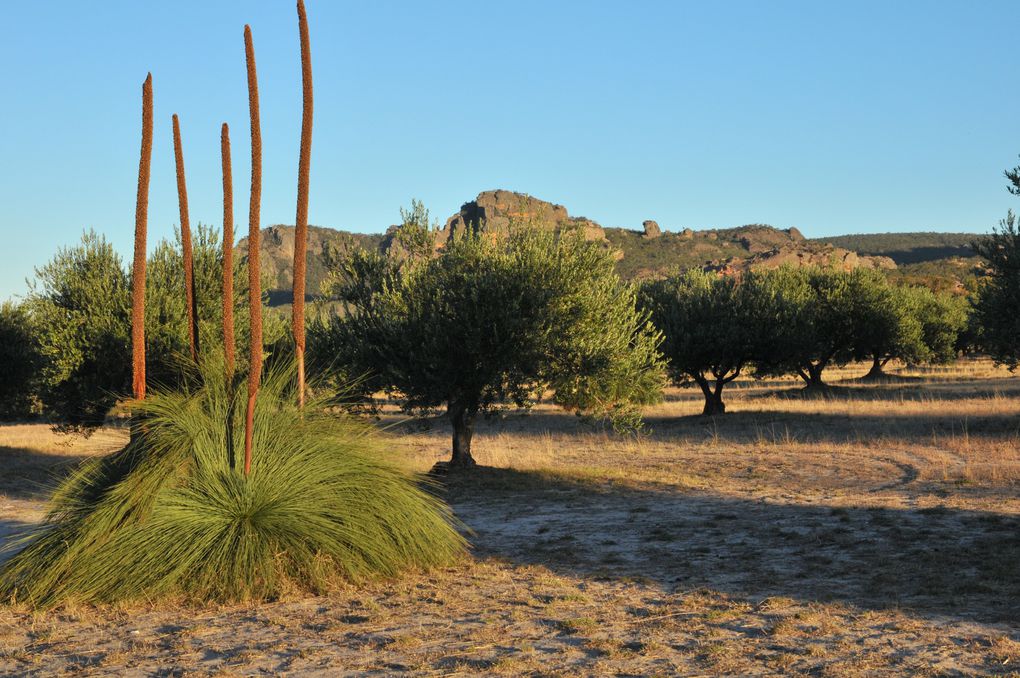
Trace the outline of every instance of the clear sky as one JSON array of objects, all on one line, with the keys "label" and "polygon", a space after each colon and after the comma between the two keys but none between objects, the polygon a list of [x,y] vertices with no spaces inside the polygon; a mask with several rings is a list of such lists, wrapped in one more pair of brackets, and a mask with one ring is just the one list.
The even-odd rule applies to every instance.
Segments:
[{"label": "clear sky", "polygon": [[[1002,173],[1020,154],[1020,96],[1012,54],[1020,19],[1020,1],[742,2],[413,2],[308,0],[316,96],[310,223],[360,231],[381,231],[397,220],[399,207],[419,197],[441,221],[482,190],[502,188],[530,193],[609,226],[639,228],[643,219],[656,219],[665,229],[729,227],[752,222],[797,227],[809,237],[855,232],[926,230],[987,232],[1016,201],[1005,190]],[[225,120],[233,132],[236,225],[247,228],[249,154],[242,27],[252,24],[259,71],[264,143],[263,225],[293,222],[300,118],[300,72],[296,18],[293,2],[122,1],[5,3],[0,22],[0,230],[0,299],[25,292],[24,280],[61,245],[74,244],[87,226],[104,233],[127,258],[131,249],[140,129],[140,87],[148,70],[154,76],[155,132],[150,210],[150,246],[178,223],[170,119],[175,111],[181,118],[192,222],[220,222],[219,126]]]}]

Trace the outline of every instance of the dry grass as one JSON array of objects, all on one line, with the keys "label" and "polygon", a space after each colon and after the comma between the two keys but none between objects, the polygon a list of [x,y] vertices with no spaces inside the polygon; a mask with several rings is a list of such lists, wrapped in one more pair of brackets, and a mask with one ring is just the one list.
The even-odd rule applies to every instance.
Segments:
[{"label": "dry grass", "polygon": [[[286,600],[270,605],[193,610],[162,608],[65,609],[41,615],[25,610],[0,610],[0,673],[111,672],[234,674],[268,673],[489,675],[1011,675],[1020,660],[1020,417],[1020,381],[982,361],[966,362],[873,385],[853,381],[865,371],[854,366],[828,375],[835,387],[823,397],[804,397],[794,381],[742,382],[729,393],[727,416],[701,419],[697,393],[679,389],[648,413],[649,430],[637,437],[618,437],[546,406],[484,423],[475,438],[476,457],[489,467],[449,481],[448,497],[462,519],[475,530],[476,559],[430,576],[415,576],[325,598]],[[42,425],[1,427],[0,524],[14,526],[38,519],[39,484],[73,458],[115,448],[126,436],[115,429],[65,448]],[[411,465],[423,469],[448,455],[448,432],[441,419],[405,421],[385,412]]]}]

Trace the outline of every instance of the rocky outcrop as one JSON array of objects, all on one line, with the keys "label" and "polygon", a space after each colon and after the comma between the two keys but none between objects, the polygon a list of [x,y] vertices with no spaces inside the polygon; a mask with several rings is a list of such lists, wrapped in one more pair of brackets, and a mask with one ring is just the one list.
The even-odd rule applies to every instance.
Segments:
[{"label": "rocky outcrop", "polygon": [[[261,230],[260,261],[263,276],[268,278],[266,287],[273,305],[290,302],[289,294],[293,287],[293,260],[295,244],[295,228],[288,225],[272,225]],[[379,234],[350,233],[325,227],[309,226],[308,233],[306,290],[309,295],[317,295],[325,277],[324,254],[328,248],[343,252],[356,248],[369,249],[379,249],[382,238]],[[248,238],[242,238],[235,249],[239,257],[247,256]]]},{"label": "rocky outcrop", "polygon": [[506,232],[512,224],[525,224],[560,230],[569,229],[580,229],[587,240],[606,240],[605,232],[598,224],[583,217],[570,217],[565,207],[538,199],[526,194],[500,190],[480,192],[474,200],[463,204],[459,212],[451,216],[436,234],[436,241],[438,248],[466,231],[496,234]]},{"label": "rocky outcrop", "polygon": [[750,269],[772,269],[784,266],[803,267],[832,267],[845,271],[863,268],[888,270],[897,268],[895,263],[889,257],[860,255],[855,252],[827,245],[804,241],[797,245],[788,245],[757,253],[747,258],[731,257],[721,262],[711,262],[703,268],[731,275]]},{"label": "rocky outcrop", "polygon": [[[644,221],[640,230],[605,228],[587,218],[571,216],[564,206],[512,191],[497,190],[481,192],[473,201],[467,202],[434,233],[436,248],[440,249],[453,238],[468,231],[496,235],[506,232],[515,224],[527,224],[559,231],[579,229],[589,241],[597,241],[613,251],[620,275],[630,280],[659,277],[676,268],[703,268],[736,275],[751,268],[775,268],[783,265],[802,266],[836,266],[845,270],[857,268],[893,269],[897,265],[886,256],[868,256],[818,240],[807,240],[797,228],[779,229],[763,224],[754,224],[726,229],[664,231],[654,220]],[[365,249],[401,257],[402,247],[393,226],[384,234],[350,233],[322,227],[309,227],[307,290],[312,295],[317,294],[326,275],[323,253],[328,249],[346,251]],[[292,226],[276,225],[262,230],[262,270],[270,279],[267,289],[273,304],[289,304],[293,280],[294,230]],[[238,246],[240,256],[246,254],[247,242],[244,238]]]},{"label": "rocky outcrop", "polygon": [[880,269],[896,269],[896,264],[888,257],[863,256],[851,251],[830,246],[806,246],[798,248],[782,248],[756,255],[747,260],[746,268],[777,268],[784,265],[801,266],[833,267],[848,271],[859,268]]}]

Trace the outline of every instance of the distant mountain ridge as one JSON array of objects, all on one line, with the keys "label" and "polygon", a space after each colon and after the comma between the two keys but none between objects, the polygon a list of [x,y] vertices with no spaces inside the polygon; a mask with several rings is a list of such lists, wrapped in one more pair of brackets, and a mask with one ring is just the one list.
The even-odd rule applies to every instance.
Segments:
[{"label": "distant mountain ridge", "polygon": [[[570,216],[565,207],[521,193],[498,190],[484,192],[465,204],[434,233],[436,248],[440,248],[459,234],[471,229],[497,234],[516,222],[527,222],[543,228],[580,230],[588,240],[603,242],[616,253],[618,273],[626,279],[641,279],[661,276],[671,269],[697,267],[732,274],[751,268],[772,268],[784,265],[835,265],[848,270],[859,267],[883,269],[900,276],[908,271],[896,271],[898,265],[924,265],[923,275],[940,274],[939,261],[973,257],[969,244],[977,235],[957,233],[865,234],[806,239],[796,228],[779,229],[760,223],[724,229],[666,231],[651,219],[644,222],[641,230],[606,227],[584,217]],[[326,274],[322,255],[327,247],[368,249],[385,253],[396,247],[392,234],[396,226],[381,234],[354,233],[314,225],[309,228],[308,267],[308,295],[317,295]],[[270,276],[269,294],[273,306],[291,302],[294,227],[276,224],[262,230],[261,254],[265,273]],[[959,276],[974,266],[958,262],[947,270],[947,287],[959,286]],[[247,238],[237,246],[241,255],[247,251]]]},{"label": "distant mountain ridge", "polygon": [[853,234],[821,238],[816,240],[856,251],[862,254],[888,256],[898,264],[910,264],[954,257],[968,258],[976,256],[971,244],[982,237],[980,234],[966,233],[921,232],[897,233]]}]

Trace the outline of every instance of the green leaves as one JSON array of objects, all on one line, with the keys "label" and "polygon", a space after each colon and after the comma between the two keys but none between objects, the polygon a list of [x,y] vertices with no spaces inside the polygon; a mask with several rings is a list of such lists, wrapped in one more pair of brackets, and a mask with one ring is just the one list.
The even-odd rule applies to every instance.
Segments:
[{"label": "green leaves", "polygon": [[126,392],[130,378],[129,321],[130,286],[121,259],[106,240],[92,231],[87,231],[80,246],[60,249],[51,262],[38,269],[25,305],[40,333],[39,342],[42,364],[40,372],[41,396],[46,409],[70,427],[91,427],[100,424],[119,394]]},{"label": "green leaves", "polygon": [[[39,348],[38,393],[45,411],[68,428],[87,430],[101,424],[118,398],[128,393],[130,382],[130,280],[120,258],[104,238],[89,230],[77,246],[61,249],[49,263],[39,269],[21,310],[28,316]],[[146,324],[147,370],[151,384],[178,385],[183,379],[180,357],[188,353],[187,324],[180,243],[160,242],[148,259],[146,282]],[[221,283],[222,249],[216,229],[199,224],[193,241],[194,271],[199,309],[199,330],[205,353],[222,353],[222,301]],[[283,320],[267,313],[263,339],[269,344],[285,337]],[[239,305],[246,303],[247,275],[235,275],[235,299]],[[238,343],[248,343],[247,313],[236,313]]]},{"label": "green leaves", "polygon": [[449,510],[389,457],[386,444],[367,425],[322,410],[323,403],[308,403],[301,412],[293,405],[293,371],[270,371],[260,392],[255,414],[255,464],[249,477],[242,476],[239,461],[243,453],[244,399],[224,383],[222,365],[210,360],[204,371],[201,389],[153,392],[132,411],[143,430],[124,450],[109,456],[88,461],[57,489],[46,523],[23,541],[24,548],[0,566],[0,597],[46,607],[67,600],[106,602],[176,596],[200,600],[268,599],[292,589],[321,591],[340,581],[396,574],[405,569],[443,564],[463,553],[465,545]]},{"label": "green leaves", "polygon": [[[668,372],[675,384],[682,385],[694,382],[701,387],[706,398],[705,414],[718,414],[724,410],[721,395],[723,385],[735,377],[746,364],[755,357],[758,336],[746,287],[733,278],[694,269],[674,273],[667,278],[646,283],[641,290],[642,305],[650,311],[651,319],[664,335],[661,349],[668,361]],[[717,391],[711,392],[709,382],[714,380]]]},{"label": "green leaves", "polygon": [[642,303],[651,313],[652,320],[665,336],[661,349],[668,359],[670,376],[679,385],[714,374],[727,375],[740,368],[752,358],[755,333],[751,326],[750,309],[743,287],[734,279],[696,269],[672,274],[665,279],[648,282],[642,288]]},{"label": "green leaves", "polygon": [[41,366],[37,334],[38,330],[34,326],[32,318],[25,306],[5,301],[0,306],[0,365],[4,366],[0,373],[0,418],[20,418],[31,414],[37,405],[34,401],[38,379],[37,372]]},{"label": "green leaves", "polygon": [[[656,400],[661,389],[661,361],[656,352],[659,336],[636,306],[636,293],[615,276],[613,254],[600,244],[585,241],[581,233],[560,233],[517,225],[500,234],[470,232],[449,242],[440,253],[397,259],[360,251],[333,263],[328,292],[345,307],[315,332],[320,355],[328,350],[334,369],[348,375],[370,374],[365,388],[385,388],[399,395],[407,408],[431,408],[456,402],[474,411],[531,404],[548,387],[559,405],[633,424],[636,405]],[[423,232],[419,217],[397,232]],[[422,212],[420,205],[404,217]]]},{"label": "green leaves", "polygon": [[1020,362],[1020,228],[1011,209],[998,229],[986,239],[974,243],[974,250],[987,260],[989,276],[980,282],[974,308],[974,314],[979,333],[978,340],[981,346],[999,362],[1014,370]]}]

